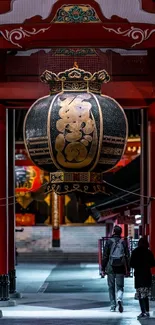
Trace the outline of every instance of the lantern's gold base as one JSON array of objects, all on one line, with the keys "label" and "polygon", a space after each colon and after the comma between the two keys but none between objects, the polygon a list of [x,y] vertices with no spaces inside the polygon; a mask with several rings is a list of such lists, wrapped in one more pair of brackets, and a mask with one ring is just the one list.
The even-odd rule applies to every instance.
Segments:
[{"label": "lantern's gold base", "polygon": [[103,185],[102,178],[102,174],[100,173],[88,172],[58,172],[54,173],[50,173],[50,181],[47,186],[46,189],[46,193],[52,192],[53,191],[61,195],[66,194],[70,192],[74,192],[77,191],[86,193],[91,194],[95,194],[99,192],[101,192],[105,193],[105,186]]},{"label": "lantern's gold base", "polygon": [[89,172],[67,172],[59,171],[61,172],[50,173],[50,179],[51,183],[55,184],[60,183],[90,183],[101,184],[102,182],[102,175],[101,173]]}]

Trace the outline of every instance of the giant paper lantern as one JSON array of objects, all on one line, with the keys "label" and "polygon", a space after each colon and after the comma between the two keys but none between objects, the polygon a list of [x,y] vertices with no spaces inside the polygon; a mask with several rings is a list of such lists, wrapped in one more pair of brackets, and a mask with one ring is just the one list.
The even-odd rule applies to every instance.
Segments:
[{"label": "giant paper lantern", "polygon": [[41,77],[41,81],[49,84],[51,93],[50,95],[38,99],[30,108],[26,116],[24,124],[24,139],[27,151],[31,160],[38,166],[51,174],[51,180],[47,190],[53,190],[60,194],[75,190],[93,193],[100,191],[104,191],[102,180],[103,174],[111,169],[118,163],[122,156],[126,146],[128,129],[126,116],[122,108],[114,99],[107,96],[101,95],[101,89],[102,83],[110,80],[108,73],[104,70],[93,73],[83,70],[76,67],[70,69],[56,74],[46,70]]}]

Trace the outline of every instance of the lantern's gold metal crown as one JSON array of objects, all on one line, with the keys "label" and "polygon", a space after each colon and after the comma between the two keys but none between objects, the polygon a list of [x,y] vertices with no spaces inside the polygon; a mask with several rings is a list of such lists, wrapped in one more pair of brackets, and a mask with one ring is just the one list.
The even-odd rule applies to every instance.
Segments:
[{"label": "lantern's gold metal crown", "polygon": [[101,93],[101,87],[102,83],[106,83],[110,81],[110,77],[106,70],[101,70],[92,74],[92,73],[89,72],[82,69],[79,69],[76,62],[75,62],[73,68],[64,71],[57,74],[47,70],[40,77],[41,81],[50,85],[50,88],[51,94],[58,93],[62,91],[86,91],[98,93]]}]

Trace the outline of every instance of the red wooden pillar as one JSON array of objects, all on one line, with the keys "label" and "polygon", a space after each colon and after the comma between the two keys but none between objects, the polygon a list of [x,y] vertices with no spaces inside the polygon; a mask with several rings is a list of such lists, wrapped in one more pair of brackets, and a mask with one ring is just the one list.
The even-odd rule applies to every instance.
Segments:
[{"label": "red wooden pillar", "polygon": [[[148,112],[149,116],[148,131],[148,196],[152,198],[155,198],[155,103],[154,103],[150,105]],[[155,256],[155,199],[151,199],[150,203],[148,206],[148,212],[149,230],[149,234],[150,246]],[[154,270],[154,275],[155,273],[155,268]]]},{"label": "red wooden pillar", "polygon": [[64,210],[65,200],[65,196],[63,195],[60,196],[60,194],[58,198],[59,200],[59,219],[60,225],[61,225],[65,223],[65,215]]},{"label": "red wooden pillar", "polygon": [[7,171],[7,167],[6,165],[7,161],[6,156],[7,158],[6,151],[6,110],[4,106],[0,104],[0,150],[1,154],[0,163],[0,199],[1,197],[0,204],[0,300],[3,301],[9,300],[9,286],[8,265],[8,215],[7,206],[8,202],[7,197],[7,183],[6,185],[7,179],[6,175]]},{"label": "red wooden pillar", "polygon": [[[148,213],[149,231],[149,235],[150,247],[155,257],[155,198],[155,148],[155,103],[154,103],[150,105],[148,112],[149,121],[148,126],[148,195],[151,199],[147,209],[148,209]],[[151,297],[154,301],[155,297],[155,268],[152,269],[153,279]]]},{"label": "red wooden pillar", "polygon": [[51,202],[52,222],[52,247],[60,247],[60,203],[59,196],[54,192],[52,192],[51,195]]},{"label": "red wooden pillar", "polygon": [[128,224],[124,224],[124,237],[127,238],[128,236]]},{"label": "red wooden pillar", "polygon": [[8,240],[9,244],[8,265],[9,273],[10,289],[10,293],[11,297],[18,298],[22,297],[21,296],[20,294],[16,292],[16,271],[15,267],[16,263],[15,248],[15,110],[9,110],[8,113],[8,158],[9,156],[8,163],[8,191],[9,201],[8,212],[9,232],[9,236]]},{"label": "red wooden pillar", "polygon": [[141,109],[141,146],[140,165],[140,192],[141,196],[140,201],[140,205],[142,220],[142,230],[140,227],[139,231],[140,235],[145,236],[146,234],[147,226],[148,222],[147,207],[148,201],[147,197],[148,193],[148,114],[147,109]]},{"label": "red wooden pillar", "polygon": [[14,148],[15,144],[14,137],[15,137],[14,126],[14,112],[15,111],[12,110],[8,111],[8,153],[9,157],[8,164],[8,185],[9,205],[8,209],[9,223],[9,268],[10,288],[10,292],[11,294],[15,292],[15,215],[14,188],[14,162],[15,156],[14,158],[15,152]]},{"label": "red wooden pillar", "polygon": [[[146,228],[149,239],[150,247],[155,257],[155,203],[155,166],[155,114],[155,102],[153,103],[152,103],[148,109],[148,128],[147,155],[147,185],[148,183],[147,195],[149,199],[147,205],[147,218],[148,224]],[[151,300],[155,300],[155,267],[152,271],[152,276],[153,274],[152,281],[151,296]]]}]

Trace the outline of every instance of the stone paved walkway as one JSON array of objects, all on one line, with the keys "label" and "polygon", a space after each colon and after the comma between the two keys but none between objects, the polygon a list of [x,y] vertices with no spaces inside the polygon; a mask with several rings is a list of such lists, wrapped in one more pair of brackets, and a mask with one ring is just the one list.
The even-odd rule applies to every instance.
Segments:
[{"label": "stone paved walkway", "polygon": [[[19,325],[23,324],[44,325],[102,325],[138,325],[139,323],[136,318],[139,313],[139,308],[138,301],[134,301],[134,296],[133,279],[125,279],[124,309],[124,313],[120,314],[118,311],[115,313],[110,313],[109,308],[109,301],[107,284],[107,280],[99,278],[98,267],[96,264],[63,265],[50,265],[36,264],[24,265],[17,266],[17,290],[23,294],[23,298],[16,300],[17,305],[14,307],[9,307],[1,308],[4,317],[0,321],[0,325]],[[142,323],[146,324],[155,325],[155,318],[153,318],[155,309],[155,303],[151,301],[151,319]]]}]

